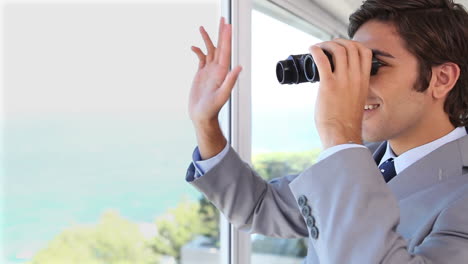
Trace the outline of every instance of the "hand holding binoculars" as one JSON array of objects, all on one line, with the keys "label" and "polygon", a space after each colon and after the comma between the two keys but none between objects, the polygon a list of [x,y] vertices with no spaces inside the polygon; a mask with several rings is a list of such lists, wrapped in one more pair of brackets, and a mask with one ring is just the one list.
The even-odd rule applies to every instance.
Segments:
[{"label": "hand holding binoculars", "polygon": [[[276,75],[278,80],[280,84],[297,84],[305,82],[316,82],[320,81],[320,78],[317,66],[313,59],[312,54],[302,54],[298,55],[291,55],[285,60],[278,62],[276,66]],[[376,59],[373,53],[372,60],[372,64],[371,71],[370,75],[375,75],[382,64]],[[324,51],[329,60],[333,72],[334,71],[334,67],[331,53]]]}]

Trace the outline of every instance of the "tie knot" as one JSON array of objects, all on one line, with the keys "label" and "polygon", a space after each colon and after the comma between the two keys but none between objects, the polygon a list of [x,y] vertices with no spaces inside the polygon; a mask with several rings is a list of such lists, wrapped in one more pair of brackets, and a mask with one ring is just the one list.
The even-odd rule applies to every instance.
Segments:
[{"label": "tie knot", "polygon": [[390,158],[387,160],[379,166],[379,168],[386,182],[389,182],[396,174],[394,163],[394,159],[392,158]]}]

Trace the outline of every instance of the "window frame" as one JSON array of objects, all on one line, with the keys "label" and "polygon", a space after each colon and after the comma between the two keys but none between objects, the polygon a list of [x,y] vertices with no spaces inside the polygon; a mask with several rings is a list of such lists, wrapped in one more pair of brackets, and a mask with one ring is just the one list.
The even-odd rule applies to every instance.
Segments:
[{"label": "window frame", "polygon": [[[221,13],[232,26],[233,24],[232,43],[231,66],[242,65],[243,69],[235,85],[230,98],[221,113],[220,122],[224,132],[228,137],[228,141],[244,161],[251,161],[251,155],[251,74],[251,12],[252,6],[251,1],[239,0],[222,0],[221,7]],[[250,263],[251,248],[250,235],[240,231],[235,227],[229,223],[225,217],[221,215],[220,224],[220,238],[221,264],[241,264]]]},{"label": "window frame", "polygon": [[[324,39],[325,35],[331,38],[346,36],[346,25],[342,23],[331,14],[312,1],[302,0],[296,3],[288,0],[221,0],[221,13],[233,27],[232,44],[231,67],[241,65],[243,69],[237,80],[230,98],[222,110],[220,120],[222,129],[228,137],[228,141],[237,152],[242,160],[251,165],[252,118],[251,107],[252,100],[251,89],[251,16],[253,8],[274,16],[279,20],[294,26]],[[251,264],[251,236],[245,232],[240,231],[229,223],[227,219],[221,215],[220,228],[221,264]],[[295,23],[290,17],[300,18],[307,23]]]}]

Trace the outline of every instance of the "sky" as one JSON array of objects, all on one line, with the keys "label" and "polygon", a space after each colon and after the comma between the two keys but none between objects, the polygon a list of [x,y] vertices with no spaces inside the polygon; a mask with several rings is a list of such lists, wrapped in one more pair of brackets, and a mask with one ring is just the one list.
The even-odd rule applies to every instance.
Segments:
[{"label": "sky", "polygon": [[6,116],[10,117],[32,113],[76,113],[161,112],[162,109],[181,113],[186,106],[188,90],[196,69],[193,61],[196,57],[190,50],[190,44],[201,44],[197,26],[193,26],[193,21],[183,18],[192,17],[200,24],[205,24],[208,29],[212,29],[216,6],[208,4],[195,16],[191,12],[191,8],[180,8],[179,5],[166,4],[164,8],[148,4],[128,4],[108,6],[97,4],[88,5],[76,4],[57,5],[49,4],[35,5],[5,5],[6,22],[4,47],[8,51],[4,55],[9,67],[5,69],[6,88],[4,92]]}]

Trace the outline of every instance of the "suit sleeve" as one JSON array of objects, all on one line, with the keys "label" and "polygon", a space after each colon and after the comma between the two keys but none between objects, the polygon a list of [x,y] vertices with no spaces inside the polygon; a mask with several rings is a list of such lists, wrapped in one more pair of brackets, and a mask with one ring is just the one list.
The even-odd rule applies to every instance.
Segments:
[{"label": "suit sleeve", "polygon": [[286,176],[267,182],[259,176],[248,164],[243,162],[231,146],[227,154],[212,168],[200,178],[192,162],[187,171],[186,180],[201,192],[227,217],[230,222],[241,230],[273,237],[293,238],[308,237],[308,232],[303,217],[298,209],[296,201],[290,189],[289,184],[297,175]]},{"label": "suit sleeve", "polygon": [[468,255],[468,214],[459,214],[468,210],[468,202],[466,198],[453,203],[438,216],[431,231],[421,245],[415,248],[414,252],[410,253],[405,240],[396,230],[399,223],[400,213],[397,200],[383,179],[368,149],[354,148],[340,151],[317,163],[303,172],[290,183],[291,190],[296,198],[305,196],[308,205],[311,209],[310,215],[315,219],[314,223],[308,230],[311,235],[311,240],[320,263],[386,263],[390,264],[419,263],[451,263],[455,264],[467,263]]},{"label": "suit sleeve", "polygon": [[229,150],[229,143],[227,143],[223,150],[215,156],[211,158],[206,160],[202,160],[201,157],[198,147],[198,145],[195,149],[192,155],[192,159],[195,167],[198,173],[194,176],[198,178],[202,176],[208,171],[212,168],[226,155]]}]

